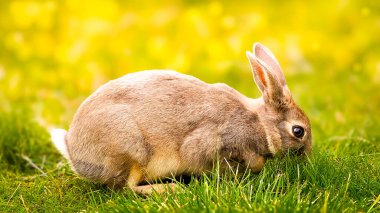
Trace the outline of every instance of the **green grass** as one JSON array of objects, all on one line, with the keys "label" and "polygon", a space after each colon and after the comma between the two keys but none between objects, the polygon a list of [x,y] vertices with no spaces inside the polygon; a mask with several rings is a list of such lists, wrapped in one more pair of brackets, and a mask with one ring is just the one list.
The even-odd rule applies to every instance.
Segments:
[{"label": "green grass", "polygon": [[[28,113],[15,113],[0,113],[2,124],[1,129],[7,131],[1,137],[0,142],[1,148],[1,167],[3,171],[0,175],[0,210],[7,212],[18,212],[23,211],[30,212],[93,211],[135,211],[139,212],[174,211],[184,212],[191,211],[218,211],[299,212],[335,212],[380,211],[379,201],[380,197],[380,147],[379,138],[373,137],[363,138],[351,133],[345,136],[327,138],[322,141],[314,141],[314,151],[312,157],[305,159],[290,157],[269,160],[261,174],[253,174],[246,170],[243,175],[236,175],[236,171],[232,169],[224,173],[219,172],[218,168],[197,178],[193,177],[189,183],[177,182],[182,187],[174,193],[142,197],[135,194],[128,189],[116,192],[102,186],[91,183],[76,176],[63,159],[51,145],[47,136],[46,130],[28,118]],[[336,149],[330,149],[325,145],[333,141]]]}]

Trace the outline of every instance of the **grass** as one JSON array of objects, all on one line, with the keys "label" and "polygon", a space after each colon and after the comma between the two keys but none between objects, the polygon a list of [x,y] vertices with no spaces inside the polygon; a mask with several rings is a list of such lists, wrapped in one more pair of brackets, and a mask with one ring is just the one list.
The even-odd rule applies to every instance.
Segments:
[{"label": "grass", "polygon": [[[200,211],[210,212],[241,211],[272,212],[380,212],[379,198],[380,194],[380,150],[379,138],[365,138],[359,137],[354,134],[340,137],[331,137],[326,141],[315,141],[314,152],[312,156],[306,159],[299,159],[287,156],[281,159],[272,159],[268,161],[263,171],[259,174],[253,174],[246,170],[243,175],[237,175],[235,169],[222,173],[216,168],[210,173],[198,177],[194,177],[187,183],[176,180],[181,187],[177,192],[160,195],[154,195],[147,197],[140,197],[129,190],[125,190],[116,192],[102,186],[91,183],[76,176],[63,159],[51,145],[47,136],[46,130],[28,118],[27,113],[0,113],[3,126],[0,128],[8,134],[3,134],[0,140],[1,150],[1,167],[3,171],[0,176],[0,210],[7,212],[34,212],[39,211],[55,212],[88,211],[92,212],[99,211],[104,212],[111,211],[120,212],[129,211],[144,212],[173,211],[177,212]],[[336,152],[326,148],[324,144],[330,140],[336,142]]]}]

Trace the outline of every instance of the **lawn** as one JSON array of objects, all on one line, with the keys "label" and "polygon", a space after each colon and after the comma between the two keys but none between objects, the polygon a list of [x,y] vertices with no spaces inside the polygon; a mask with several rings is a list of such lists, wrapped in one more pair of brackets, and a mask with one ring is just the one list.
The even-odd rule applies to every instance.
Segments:
[{"label": "lawn", "polygon": [[[134,3],[123,1],[102,1],[4,1],[0,10],[0,212],[91,212],[125,211],[226,212],[380,212],[380,39],[380,4],[375,1],[320,1],[308,3],[301,1],[243,1],[236,3],[225,1],[166,1],[159,3],[152,1]],[[240,176],[235,169],[223,173],[216,166],[212,172],[197,177],[177,178],[180,189],[173,193],[141,197],[129,190],[113,191],[103,186],[91,183],[76,176],[50,142],[48,130],[53,127],[68,128],[74,113],[82,101],[98,87],[108,81],[128,73],[146,69],[172,69],[195,76],[209,83],[224,82],[251,98],[261,95],[254,84],[245,53],[257,40],[272,50],[280,61],[294,98],[310,118],[313,136],[313,154],[305,159],[289,157],[270,159],[258,175],[245,171]]]}]

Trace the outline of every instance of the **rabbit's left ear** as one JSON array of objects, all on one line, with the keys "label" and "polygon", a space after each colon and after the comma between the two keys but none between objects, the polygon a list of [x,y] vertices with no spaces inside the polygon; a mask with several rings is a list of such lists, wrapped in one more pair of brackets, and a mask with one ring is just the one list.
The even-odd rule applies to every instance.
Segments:
[{"label": "rabbit's left ear", "polygon": [[263,95],[264,101],[267,103],[275,104],[277,106],[282,107],[287,104],[291,101],[291,95],[289,90],[287,87],[284,75],[283,76],[282,70],[277,60],[271,52],[265,47],[259,43],[255,43],[253,47],[253,53],[247,51],[247,56],[250,62],[255,81]]},{"label": "rabbit's left ear", "polygon": [[276,75],[276,76],[278,79],[281,86],[286,86],[286,81],[281,68],[278,61],[275,57],[273,53],[267,48],[261,44],[259,43],[255,43],[253,47],[253,52],[256,57],[257,58],[261,61],[265,63],[264,64],[268,70],[269,71]]}]

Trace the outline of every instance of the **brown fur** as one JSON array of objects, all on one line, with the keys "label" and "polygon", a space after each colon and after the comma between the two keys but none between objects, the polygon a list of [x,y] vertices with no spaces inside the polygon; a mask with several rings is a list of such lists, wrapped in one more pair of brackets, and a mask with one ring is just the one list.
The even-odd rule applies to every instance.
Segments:
[{"label": "brown fur", "polygon": [[[263,167],[267,155],[281,153],[289,149],[300,149],[311,150],[311,132],[309,122],[306,116],[295,104],[292,100],[285,83],[278,72],[279,64],[269,53],[265,54],[268,50],[257,44],[254,48],[254,54],[246,53],[251,63],[255,80],[263,94],[263,99],[250,99],[224,84],[207,84],[193,77],[172,71],[146,71],[130,74],[109,82],[96,91],[82,103],[71,124],[66,139],[69,159],[75,171],[80,175],[93,181],[104,183],[113,188],[119,188],[127,185],[137,192],[148,193],[155,190],[160,191],[165,186],[138,186],[139,183],[173,175],[188,174],[197,174],[211,169],[215,161],[224,160],[244,163],[255,172],[259,172]],[[305,139],[295,139],[287,129],[292,121],[303,125],[307,134]],[[265,61],[260,59],[260,54],[264,56]]]}]

